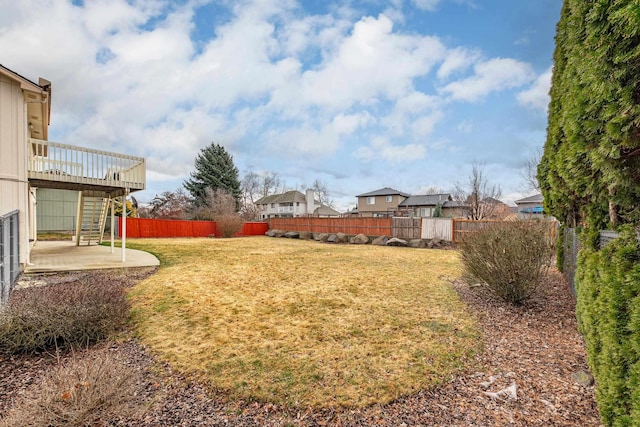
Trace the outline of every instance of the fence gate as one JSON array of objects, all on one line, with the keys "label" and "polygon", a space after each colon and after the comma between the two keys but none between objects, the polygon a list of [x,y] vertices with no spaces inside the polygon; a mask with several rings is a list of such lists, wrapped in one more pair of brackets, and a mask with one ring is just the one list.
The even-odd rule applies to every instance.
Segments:
[{"label": "fence gate", "polygon": [[19,263],[18,214],[17,210],[0,217],[0,306],[7,303],[11,291],[19,274]]},{"label": "fence gate", "polygon": [[413,218],[397,217],[393,217],[392,222],[392,236],[403,239],[417,239],[421,238],[421,218]]},{"label": "fence gate", "polygon": [[432,239],[436,238],[450,242],[453,241],[453,219],[449,218],[422,218],[422,230],[421,239]]}]

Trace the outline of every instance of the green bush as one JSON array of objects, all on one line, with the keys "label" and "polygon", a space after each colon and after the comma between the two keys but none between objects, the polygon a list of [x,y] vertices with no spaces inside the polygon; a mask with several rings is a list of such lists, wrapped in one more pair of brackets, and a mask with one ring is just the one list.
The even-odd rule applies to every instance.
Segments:
[{"label": "green bush", "polygon": [[640,248],[634,229],[627,226],[622,229],[620,237],[599,251],[587,246],[580,253],[576,275],[577,299],[577,314],[579,328],[585,339],[589,365],[597,382],[596,395],[603,424],[610,426],[640,426]]},{"label": "green bush", "polygon": [[551,262],[552,256],[552,243],[550,239],[550,227],[548,223],[536,221],[516,221],[512,222],[496,222],[479,231],[475,232],[464,239],[460,246],[460,250],[466,275],[469,280],[478,281],[484,284],[501,299],[514,304],[521,304],[535,293],[542,277],[546,272]]},{"label": "green bush", "polygon": [[43,381],[35,384],[17,399],[13,407],[0,422],[0,427],[26,427],[47,426],[51,427],[74,426],[92,426],[117,425],[118,420],[135,415],[140,407],[140,399],[136,398],[135,388],[140,375],[127,366],[125,362],[105,351],[100,351],[90,358],[72,359],[54,369],[45,376]]},{"label": "green bush", "polygon": [[129,307],[125,294],[126,282],[117,280],[108,275],[96,275],[91,281],[84,279],[78,281],[30,288],[17,291],[13,293],[8,305],[0,313],[0,353],[10,354],[21,353],[30,353],[57,348],[83,347],[98,341],[119,330],[127,320]]}]

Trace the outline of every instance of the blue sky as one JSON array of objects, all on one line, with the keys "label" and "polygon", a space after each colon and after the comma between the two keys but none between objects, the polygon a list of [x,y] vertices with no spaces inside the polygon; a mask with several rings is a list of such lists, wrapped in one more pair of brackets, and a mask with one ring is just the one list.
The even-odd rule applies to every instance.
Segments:
[{"label": "blue sky", "polygon": [[148,188],[135,196],[144,203],[163,191],[178,189],[189,174],[198,151],[213,141],[227,147],[242,175],[248,170],[277,172],[290,188],[302,188],[317,179],[326,182],[337,208],[346,209],[355,206],[355,195],[388,186],[415,195],[434,185],[446,191],[467,178],[473,161],[483,164],[490,182],[501,185],[505,202],[529,195],[519,174],[525,162],[544,142],[555,30],[562,0],[378,0],[340,1],[250,0],[242,1],[90,0],[0,0],[0,64],[36,81],[40,76],[52,81],[53,99],[50,140],[146,157]]}]

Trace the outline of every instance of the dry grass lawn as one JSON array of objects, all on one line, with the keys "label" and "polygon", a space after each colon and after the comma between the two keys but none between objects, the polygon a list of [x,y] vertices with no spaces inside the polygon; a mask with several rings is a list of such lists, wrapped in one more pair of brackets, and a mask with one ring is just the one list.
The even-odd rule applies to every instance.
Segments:
[{"label": "dry grass lawn", "polygon": [[468,357],[479,350],[479,332],[449,283],[461,273],[458,252],[387,247],[325,244],[309,241],[257,237],[229,239],[164,239],[130,240],[128,246],[153,252],[161,259],[161,269],[130,292],[137,332],[145,344],[176,369],[207,380],[214,388],[229,392],[231,397],[264,401],[291,406],[333,407],[338,406],[359,406],[388,401],[437,384],[462,368]]}]

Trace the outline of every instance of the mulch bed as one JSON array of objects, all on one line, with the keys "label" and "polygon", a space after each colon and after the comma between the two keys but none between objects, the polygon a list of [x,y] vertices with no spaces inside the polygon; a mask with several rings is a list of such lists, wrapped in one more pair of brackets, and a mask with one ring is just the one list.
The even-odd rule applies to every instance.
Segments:
[{"label": "mulch bed", "polygon": [[[142,372],[143,378],[138,387],[138,396],[150,404],[140,419],[118,420],[116,425],[139,426],[443,426],[601,426],[594,398],[594,385],[581,385],[572,379],[572,374],[587,369],[583,342],[576,325],[574,300],[562,276],[553,269],[545,279],[544,293],[523,307],[510,306],[459,282],[454,283],[455,288],[477,318],[484,335],[484,351],[469,361],[470,369],[433,390],[426,390],[390,403],[363,408],[317,409],[303,408],[299,409],[283,408],[268,403],[246,402],[228,399],[223,392],[213,391],[203,384],[172,371],[170,366],[158,362],[135,340],[103,344],[111,351],[125,356],[132,367]],[[11,402],[31,386],[36,386],[46,370],[60,362],[51,355],[6,358],[0,361],[0,419],[10,406]],[[53,275],[39,279],[55,281],[60,279]],[[500,390],[515,390],[516,398]]]}]

